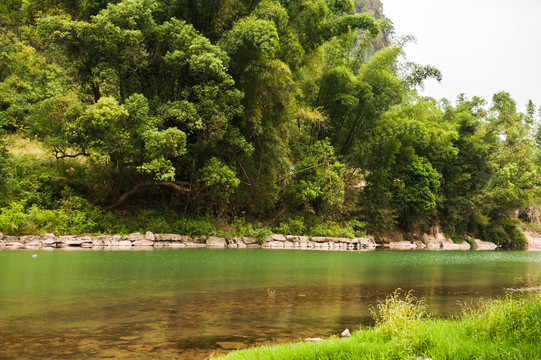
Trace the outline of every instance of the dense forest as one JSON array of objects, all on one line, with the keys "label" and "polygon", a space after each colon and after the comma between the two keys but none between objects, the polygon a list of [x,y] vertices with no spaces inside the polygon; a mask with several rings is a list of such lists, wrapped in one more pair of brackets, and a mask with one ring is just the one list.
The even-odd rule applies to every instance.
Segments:
[{"label": "dense forest", "polygon": [[492,99],[458,97],[452,101],[421,97],[418,92],[427,78],[442,79],[437,68],[408,62],[402,48],[409,38],[394,38],[392,22],[385,17],[380,1],[345,0],[4,0],[0,5],[0,227],[3,233],[62,232],[162,231],[252,233],[271,231],[301,234],[349,234],[368,233],[380,238],[413,238],[437,225],[453,238],[476,237],[506,246],[520,246],[525,242],[520,226],[537,227],[541,219],[539,112],[531,101],[522,114],[509,93],[495,93]]}]

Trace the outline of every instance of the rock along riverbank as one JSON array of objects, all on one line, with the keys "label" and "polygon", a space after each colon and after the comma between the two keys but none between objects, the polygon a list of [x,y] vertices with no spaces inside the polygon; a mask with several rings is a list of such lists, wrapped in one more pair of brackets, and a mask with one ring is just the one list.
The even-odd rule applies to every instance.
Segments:
[{"label": "rock along riverbank", "polygon": [[[128,235],[104,235],[96,236],[43,234],[16,236],[6,236],[0,232],[0,250],[38,249],[57,249],[74,250],[78,249],[99,250],[138,250],[162,248],[249,248],[282,249],[320,250],[335,251],[368,251],[383,248],[407,250],[419,249],[436,250],[470,250],[470,243],[455,243],[445,237],[438,234],[426,235],[423,242],[413,242],[405,241],[385,243],[376,243],[373,237],[344,238],[326,237],[313,237],[275,234],[265,237],[263,242],[254,237],[231,237],[227,238],[211,236],[189,236],[174,234],[155,234],[149,231],[144,234],[136,233]],[[474,239],[474,250],[493,250],[497,248],[495,244]]]}]

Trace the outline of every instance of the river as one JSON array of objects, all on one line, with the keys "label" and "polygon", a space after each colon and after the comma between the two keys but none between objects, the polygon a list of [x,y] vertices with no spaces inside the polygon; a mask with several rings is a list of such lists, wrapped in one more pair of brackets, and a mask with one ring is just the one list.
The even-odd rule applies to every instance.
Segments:
[{"label": "river", "polygon": [[397,288],[414,291],[418,297],[425,297],[432,312],[445,316],[459,313],[459,302],[474,302],[481,297],[504,296],[505,288],[518,285],[516,278],[541,272],[541,253],[516,251],[463,252],[409,251],[336,252],[250,249],[181,249],[144,251],[0,251],[0,359],[40,358],[201,359],[226,352],[225,348],[294,341],[307,337],[325,337],[339,333],[346,328],[352,330],[372,324],[369,308]]}]

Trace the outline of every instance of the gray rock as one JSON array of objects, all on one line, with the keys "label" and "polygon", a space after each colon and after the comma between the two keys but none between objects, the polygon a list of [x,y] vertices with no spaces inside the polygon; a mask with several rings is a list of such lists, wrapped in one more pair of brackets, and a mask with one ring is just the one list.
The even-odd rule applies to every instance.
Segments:
[{"label": "gray rock", "polygon": [[56,245],[58,241],[56,239],[52,239],[51,238],[43,240],[43,245],[49,247],[56,247]]},{"label": "gray rock", "polygon": [[25,245],[20,242],[7,242],[6,240],[5,245],[6,247],[11,248],[23,248],[24,246]]},{"label": "gray rock", "polygon": [[[134,241],[129,244],[135,246],[141,247],[139,246],[152,246],[154,245],[154,241],[153,241],[142,239]],[[127,246],[122,240],[120,243],[119,241],[119,246]]]},{"label": "gray rock", "polygon": [[209,237],[206,241],[206,243],[207,247],[212,248],[225,248],[227,244],[225,239],[220,237]]},{"label": "gray rock", "polygon": [[139,233],[134,233],[129,235],[128,235],[126,240],[132,241],[133,242],[138,241],[145,240],[145,236]]},{"label": "gray rock", "polygon": [[60,241],[66,246],[82,246],[80,245],[84,242],[83,241],[82,239],[77,237],[74,235],[67,235],[65,236],[60,236]]},{"label": "gray rock", "polygon": [[155,240],[160,241],[170,241],[183,242],[187,242],[191,241],[189,236],[180,235],[176,234],[154,234],[155,238]]},{"label": "gray rock", "polygon": [[327,238],[328,243],[329,242],[338,243],[350,243],[351,241],[351,239],[347,238],[338,238],[331,237]]},{"label": "gray rock", "polygon": [[284,242],[282,241],[266,241],[262,246],[263,248],[270,249],[284,248]]},{"label": "gray rock", "polygon": [[83,244],[84,243],[92,243],[92,237],[88,236],[84,236],[80,238]]},{"label": "gray rock", "polygon": [[226,239],[227,243],[227,246],[230,248],[246,248],[246,244],[243,242],[241,238],[233,237],[232,238],[228,238]]},{"label": "gray rock", "polygon": [[171,248],[182,248],[186,247],[186,244],[184,243],[172,242],[167,245]]},{"label": "gray rock", "polygon": [[32,243],[41,242],[41,237],[37,235],[26,235],[24,236],[19,236],[19,242],[24,243],[22,244]]},{"label": "gray rock", "polygon": [[356,243],[360,245],[361,248],[375,248],[376,246],[376,244],[374,238],[370,237],[366,238],[356,238],[352,239],[352,243]]},{"label": "gray rock", "polygon": [[249,243],[251,244],[246,244],[246,248],[262,248],[262,244],[256,243]]},{"label": "gray rock", "polygon": [[474,239],[474,249],[477,250],[494,250],[499,247],[495,244],[491,242],[483,241],[478,239]]},{"label": "gray rock", "polygon": [[273,240],[271,241],[286,241],[286,237],[284,235],[280,234],[273,234],[271,236],[270,234],[270,238]]},{"label": "gray rock", "polygon": [[242,237],[242,242],[246,244],[258,244],[259,242],[259,240],[255,237]]}]

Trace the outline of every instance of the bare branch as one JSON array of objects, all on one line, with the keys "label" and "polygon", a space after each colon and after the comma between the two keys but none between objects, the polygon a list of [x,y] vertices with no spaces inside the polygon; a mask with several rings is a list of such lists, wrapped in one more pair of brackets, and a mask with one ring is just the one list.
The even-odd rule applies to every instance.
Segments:
[{"label": "bare branch", "polygon": [[127,192],[122,195],[115,203],[108,208],[109,209],[116,208],[121,204],[127,199],[138,191],[141,187],[154,186],[163,186],[170,187],[180,192],[190,192],[190,189],[184,188],[175,183],[169,182],[153,182],[149,181],[147,182],[143,182],[136,185],[131,189]]}]

